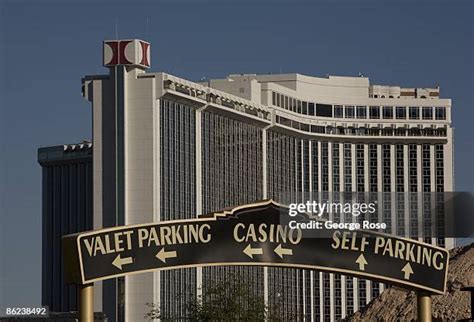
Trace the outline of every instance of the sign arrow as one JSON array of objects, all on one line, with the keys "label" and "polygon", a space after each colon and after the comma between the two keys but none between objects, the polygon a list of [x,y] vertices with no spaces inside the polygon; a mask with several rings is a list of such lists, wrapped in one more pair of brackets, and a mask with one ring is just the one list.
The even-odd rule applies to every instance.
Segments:
[{"label": "sign arrow", "polygon": [[369,264],[368,263],[365,258],[363,254],[360,254],[360,255],[356,260],[355,262],[359,264],[359,270],[364,271],[365,269],[365,265]]},{"label": "sign arrow", "polygon": [[253,255],[262,255],[263,253],[263,249],[261,248],[252,248],[250,244],[248,244],[246,248],[243,251],[246,255],[253,259]]},{"label": "sign arrow", "polygon": [[114,259],[115,260],[111,263],[120,270],[122,270],[122,266],[126,264],[131,264],[133,261],[132,257],[127,257],[121,258],[119,253],[119,255]]},{"label": "sign arrow", "polygon": [[172,251],[166,252],[164,248],[163,248],[156,254],[156,258],[163,262],[164,263],[166,263],[166,259],[168,258],[172,258],[177,257],[177,253],[176,251]]},{"label": "sign arrow", "polygon": [[403,273],[404,271],[404,278],[408,280],[410,279],[410,275],[414,273],[410,264],[411,263],[407,263],[401,270]]},{"label": "sign arrow", "polygon": [[275,253],[281,258],[283,258],[284,255],[293,255],[293,250],[291,249],[286,248],[282,248],[281,244],[280,243],[274,250]]}]

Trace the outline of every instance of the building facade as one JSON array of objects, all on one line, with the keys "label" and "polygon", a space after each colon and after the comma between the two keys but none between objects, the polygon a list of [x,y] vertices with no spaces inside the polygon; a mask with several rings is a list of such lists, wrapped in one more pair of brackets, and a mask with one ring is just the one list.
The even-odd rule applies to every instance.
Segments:
[{"label": "building facade", "polygon": [[[389,232],[452,247],[452,239],[437,238],[431,224],[435,219],[436,192],[453,191],[453,129],[451,123],[451,99],[440,98],[439,88],[408,88],[370,84],[368,77],[348,77],[330,76],[323,78],[292,74],[260,75],[230,75],[224,79],[193,82],[166,73],[145,71],[150,65],[150,44],[137,40],[104,42],[104,64],[110,71],[108,75],[88,76],[83,79],[83,96],[92,103],[93,125],[93,200],[94,228],[165,220],[190,218],[231,206],[268,198],[281,200],[307,191],[320,199],[343,198],[346,193],[379,194],[377,218],[389,223]],[[309,321],[334,321],[360,309],[385,289],[383,284],[337,274],[299,269],[224,266],[208,268],[191,268],[136,275],[96,284],[96,311],[103,311],[114,320],[141,321],[147,310],[146,302],[158,303],[164,316],[186,316],[185,302],[201,293],[207,282],[224,277],[229,272],[238,271],[254,281],[255,289],[269,303],[282,303],[282,311]]]},{"label": "building facade", "polygon": [[77,311],[77,289],[75,285],[65,284],[63,276],[64,272],[62,260],[61,237],[65,235],[93,229],[92,200],[92,143],[84,142],[85,143],[39,148],[38,153],[38,161],[42,168],[42,299],[42,305],[48,306],[51,312],[62,312]]}]

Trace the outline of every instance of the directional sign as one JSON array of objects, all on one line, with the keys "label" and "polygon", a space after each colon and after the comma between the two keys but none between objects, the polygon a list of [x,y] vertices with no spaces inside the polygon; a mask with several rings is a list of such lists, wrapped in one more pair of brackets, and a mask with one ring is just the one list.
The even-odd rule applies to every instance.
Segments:
[{"label": "directional sign", "polygon": [[288,214],[288,208],[268,200],[235,208],[208,216],[190,220],[168,221],[146,224],[117,227],[69,235],[63,238],[63,246],[67,279],[71,282],[82,284],[158,269],[168,269],[188,267],[226,265],[253,265],[294,267],[334,272],[386,282],[415,290],[423,290],[440,294],[444,294],[448,264],[448,252],[444,249],[416,241],[370,231],[357,231],[331,230],[329,237],[322,238],[306,237],[300,229],[290,229],[288,225],[282,224],[280,216]]}]

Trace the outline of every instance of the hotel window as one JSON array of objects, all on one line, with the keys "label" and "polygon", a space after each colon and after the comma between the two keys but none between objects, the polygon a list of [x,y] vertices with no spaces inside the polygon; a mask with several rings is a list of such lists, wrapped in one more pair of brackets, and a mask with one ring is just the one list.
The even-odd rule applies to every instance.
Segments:
[{"label": "hotel window", "polygon": [[421,130],[418,128],[410,128],[408,132],[408,135],[411,136],[421,136]]},{"label": "hotel window", "polygon": [[367,106],[357,106],[357,118],[360,119],[365,119],[367,118],[366,107]]},{"label": "hotel window", "polygon": [[406,119],[406,108],[404,107],[396,107],[396,118],[399,119]]},{"label": "hotel window", "polygon": [[423,200],[423,219],[423,232],[424,241],[429,243],[431,242],[432,222],[431,218],[432,214],[432,206],[431,202],[432,198],[431,191],[431,150],[429,144],[422,144],[422,178]]},{"label": "hotel window", "polygon": [[435,158],[436,188],[436,192],[437,192],[435,196],[436,200],[435,212],[437,232],[437,241],[438,245],[443,247],[445,244],[444,235],[445,237],[445,218],[444,193],[444,152],[443,145],[437,144],[435,147]]},{"label": "hotel window", "polygon": [[311,132],[316,133],[325,133],[325,127],[323,126],[311,125]]},{"label": "hotel window", "polygon": [[310,191],[310,162],[309,145],[309,141],[305,140],[303,142],[303,167],[302,165],[303,173],[303,191],[307,191],[306,192]]},{"label": "hotel window", "polygon": [[334,108],[334,117],[337,118],[343,118],[343,107],[340,105],[335,105]]},{"label": "hotel window", "polygon": [[392,178],[391,173],[391,148],[389,144],[382,144],[382,178],[383,200],[383,212],[382,219],[386,222],[387,226],[386,232],[391,232],[392,228],[391,222],[392,214],[391,203],[392,205],[391,198],[391,182]]},{"label": "hotel window", "polygon": [[381,195],[383,196],[383,201],[382,199],[383,205],[383,212],[382,217],[385,222],[387,225],[386,232],[392,232],[392,227],[391,220],[393,215],[392,212],[391,205],[392,207],[391,193],[389,192],[385,192]]},{"label": "hotel window", "polygon": [[354,311],[354,288],[353,283],[354,281],[352,277],[347,277],[346,282],[346,314],[349,315],[353,313]]},{"label": "hotel window", "polygon": [[277,96],[276,92],[272,92],[272,105],[276,105],[276,94]]},{"label": "hotel window", "polygon": [[397,235],[401,236],[405,236],[405,200],[404,193],[397,193],[396,196],[396,227]]},{"label": "hotel window", "polygon": [[393,129],[391,128],[383,128],[381,132],[382,132],[382,136],[392,136],[393,134]]},{"label": "hotel window", "polygon": [[330,274],[328,273],[323,273],[323,287],[324,285],[323,292],[323,321],[327,321],[331,320],[331,300],[330,279]]},{"label": "hotel window", "polygon": [[328,191],[329,189],[329,182],[328,178],[329,174],[329,167],[328,163],[329,157],[328,146],[328,142],[322,142],[321,145],[321,170],[322,174],[321,178],[322,186],[322,191]]},{"label": "hotel window", "polygon": [[418,193],[417,195],[418,187],[418,171],[417,146],[414,144],[410,144],[408,150],[409,156],[408,155],[409,180],[410,200],[410,213],[409,215],[410,219],[410,223],[409,227],[410,231],[410,238],[417,238],[419,234],[418,231]]},{"label": "hotel window", "polygon": [[448,135],[446,133],[446,129],[442,128],[440,129],[436,129],[435,131],[435,135],[438,136],[444,136]]},{"label": "hotel window", "polygon": [[308,103],[303,101],[302,104],[302,113],[306,115],[308,114]]},{"label": "hotel window", "polygon": [[384,106],[383,109],[383,119],[393,119],[393,107],[389,106]]},{"label": "hotel window", "polygon": [[404,148],[402,144],[396,144],[395,148],[396,156],[396,191],[399,192],[403,192],[404,190]]},{"label": "hotel window", "polygon": [[374,299],[379,296],[380,292],[379,283],[377,282],[372,282],[372,285],[371,298]]},{"label": "hotel window", "polygon": [[328,117],[332,117],[332,105],[322,104],[316,104],[316,116]]},{"label": "hotel window", "polygon": [[304,295],[305,299],[305,320],[311,320],[311,316],[312,308],[311,303],[312,305],[311,296],[311,275],[310,271],[303,271],[304,277],[304,287],[305,293],[300,295]]},{"label": "hotel window", "polygon": [[301,129],[300,125],[301,123],[297,121],[292,120],[291,123],[292,124],[291,127],[295,129],[299,130]]},{"label": "hotel window", "polygon": [[345,109],[345,118],[354,118],[354,106],[346,106]]},{"label": "hotel window", "polygon": [[431,162],[430,164],[431,159],[430,154],[430,145],[426,144],[422,144],[422,164],[423,168],[422,172],[423,178],[423,192],[430,192],[431,190],[431,175],[430,170]]},{"label": "hotel window", "polygon": [[299,100],[297,100],[297,112],[301,114],[302,112],[303,114],[302,109],[302,102]]},{"label": "hotel window", "polygon": [[315,321],[319,320],[320,316],[320,302],[321,304],[320,297],[320,285],[319,272],[314,272],[313,279],[313,289],[314,301],[315,305],[313,307],[313,317]]},{"label": "hotel window", "polygon": [[386,192],[390,192],[391,190],[391,163],[390,165],[391,159],[391,152],[390,145],[388,144],[383,144],[382,147],[382,157],[383,185],[383,191]]},{"label": "hotel window", "polygon": [[434,129],[430,128],[426,128],[422,130],[422,135],[425,136],[434,136]]},{"label": "hotel window", "polygon": [[367,128],[363,127],[359,127],[361,128],[356,128],[355,130],[355,134],[358,135],[366,135],[368,131],[367,132]]},{"label": "hotel window", "polygon": [[370,119],[380,119],[380,107],[378,106],[370,106]]},{"label": "hotel window", "polygon": [[342,301],[341,297],[342,297],[341,277],[339,274],[335,274],[334,277],[334,290],[335,300],[334,298],[335,306],[335,318],[336,320],[340,320],[342,316]]},{"label": "hotel window", "polygon": [[285,109],[289,109],[289,98],[286,96],[284,96],[284,107]]},{"label": "hotel window", "polygon": [[364,192],[365,190],[365,174],[364,145],[362,144],[356,144],[356,191],[360,192]]},{"label": "hotel window", "polygon": [[315,115],[315,104],[310,102],[308,105],[309,113],[309,115]]},{"label": "hotel window", "polygon": [[[332,155],[333,161],[333,191],[340,191],[340,170],[339,149],[339,143],[335,142],[336,143],[333,143]],[[336,216],[336,214],[333,215]]]},{"label": "hotel window", "polygon": [[419,107],[409,107],[409,119],[418,119],[420,118],[419,113]]},{"label": "hotel window", "polygon": [[380,134],[380,129],[376,128],[369,128],[368,131],[368,135],[375,136],[379,136]]},{"label": "hotel window", "polygon": [[366,280],[362,279],[360,279],[358,280],[359,292],[359,310],[362,310],[366,305],[367,300],[366,295],[367,297],[366,286]]},{"label": "hotel window", "polygon": [[446,118],[446,108],[444,107],[436,107],[435,112],[435,116],[436,120],[445,120]]},{"label": "hotel window", "polygon": [[[302,151],[301,140],[295,138],[296,158],[295,162],[296,168],[295,167],[296,173],[296,190],[297,192],[301,192],[303,190],[302,187],[303,182],[302,177],[302,170],[303,166],[302,161]],[[299,197],[302,194],[298,194]]]},{"label": "hotel window", "polygon": [[377,145],[375,144],[370,144],[369,147],[369,188],[371,192],[377,192],[378,190],[378,183],[377,170],[378,166],[377,149]]},{"label": "hotel window", "polygon": [[352,161],[351,154],[352,156],[351,144],[345,143],[344,144],[343,150],[344,156],[344,182],[345,186],[344,190],[347,192],[351,192],[353,191],[352,184]]},{"label": "hotel window", "polygon": [[433,118],[432,111],[432,107],[423,107],[422,110],[422,119],[425,120],[431,120]]},{"label": "hotel window", "polygon": [[406,132],[406,128],[396,128],[394,131],[395,136],[405,136],[407,131]]},{"label": "hotel window", "polygon": [[350,135],[356,135],[356,131],[354,127],[349,127],[345,129],[345,134]]},{"label": "hotel window", "polygon": [[318,182],[319,178],[318,167],[319,163],[318,152],[318,142],[316,141],[311,141],[311,148],[312,152],[311,154],[312,162],[311,167],[312,165],[312,174],[311,172],[312,178],[312,191],[315,192],[319,191]]},{"label": "hotel window", "polygon": [[436,191],[439,192],[443,192],[444,190],[444,150],[443,145],[439,144],[438,144],[436,145],[435,146],[435,150],[436,164],[435,162],[436,170]]},{"label": "hotel window", "polygon": [[278,119],[277,118],[277,122],[281,124],[286,126],[291,127],[291,120],[287,118],[283,117],[280,116],[278,121]]}]

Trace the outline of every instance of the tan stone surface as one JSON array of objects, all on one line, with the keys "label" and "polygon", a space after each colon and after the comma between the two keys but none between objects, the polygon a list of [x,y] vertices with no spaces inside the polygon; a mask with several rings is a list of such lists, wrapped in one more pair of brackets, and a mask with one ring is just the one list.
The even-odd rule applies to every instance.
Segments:
[{"label": "tan stone surface", "polygon": [[[451,251],[446,295],[440,296],[433,296],[433,317],[434,321],[452,321],[470,318],[470,297],[468,292],[461,291],[460,288],[466,286],[474,286],[474,243],[466,246],[455,248]],[[392,287],[383,292],[380,296],[372,301],[364,310],[357,312],[345,320],[349,321],[411,321],[416,320],[416,294],[394,287]]]}]

